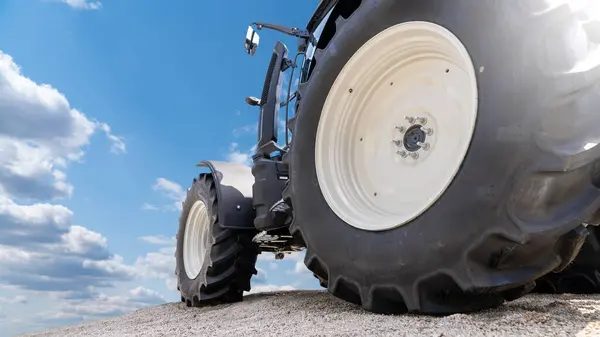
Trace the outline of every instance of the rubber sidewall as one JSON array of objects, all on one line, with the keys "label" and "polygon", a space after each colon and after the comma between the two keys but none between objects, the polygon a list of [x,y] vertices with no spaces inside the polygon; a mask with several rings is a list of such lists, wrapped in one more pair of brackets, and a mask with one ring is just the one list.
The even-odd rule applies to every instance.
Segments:
[{"label": "rubber sidewall", "polygon": [[[578,202],[564,201],[571,208],[567,214],[557,209],[555,213],[539,215],[512,201],[519,186],[542,168],[556,166],[555,158],[539,146],[539,129],[541,121],[549,115],[548,108],[541,104],[542,97],[551,96],[557,90],[554,82],[545,80],[544,63],[539,60],[539,46],[546,34],[545,26],[528,25],[535,6],[521,5],[518,1],[460,0],[390,1],[364,1],[349,18],[338,17],[338,29],[329,45],[316,53],[316,65],[307,83],[301,86],[301,99],[295,124],[290,166],[296,224],[308,246],[306,261],[310,268],[322,277],[330,277],[329,286],[333,289],[342,278],[363,294],[362,302],[370,300],[364,294],[373,291],[372,285],[399,285],[405,299],[418,298],[418,283],[425,287],[428,279],[441,274],[449,276],[463,289],[472,289],[487,285],[498,286],[523,284],[555,268],[560,261],[552,248],[560,236],[579,225],[579,215],[585,216],[598,201],[598,194],[582,182],[580,191],[567,196]],[[343,67],[354,53],[373,36],[389,27],[408,21],[426,21],[436,23],[451,31],[462,41],[472,58],[477,74],[479,96],[477,121],[472,141],[462,167],[449,187],[433,206],[406,225],[388,231],[372,232],[351,227],[336,216],[327,204],[320,190],[315,168],[315,139],[321,112],[329,90]],[[539,250],[513,272],[486,273],[492,258],[512,243],[524,242],[532,238]],[[313,256],[319,258],[321,266],[311,266]],[[419,306],[415,301],[407,304],[414,309]],[[569,48],[565,41],[555,47]],[[497,234],[503,239],[490,239]]]},{"label": "rubber sidewall", "polygon": [[[180,290],[184,297],[190,299],[197,295],[202,285],[201,280],[206,277],[207,268],[203,268],[200,272],[203,273],[203,277],[199,277],[199,275],[192,279],[189,278],[186,272],[183,257],[183,246],[185,229],[188,216],[193,205],[196,201],[200,201],[205,204],[212,227],[219,227],[214,225],[215,215],[218,209],[214,209],[215,204],[211,200],[208,190],[203,185],[203,181],[196,181],[191,188],[183,205],[179,225],[179,234],[177,240],[176,259],[177,267],[179,271],[179,284]],[[208,248],[210,254],[212,250],[212,247]]]}]

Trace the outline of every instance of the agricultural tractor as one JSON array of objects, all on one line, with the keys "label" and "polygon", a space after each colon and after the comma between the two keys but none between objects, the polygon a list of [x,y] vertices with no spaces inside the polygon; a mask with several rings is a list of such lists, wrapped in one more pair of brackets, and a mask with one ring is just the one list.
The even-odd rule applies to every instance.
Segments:
[{"label": "agricultural tractor", "polygon": [[[278,260],[290,253],[305,250],[304,264],[332,295],[376,313],[452,314],[490,308],[532,292],[594,292],[599,290],[596,229],[600,219],[600,72],[600,9],[595,0],[322,0],[304,29],[258,22],[249,26],[244,47],[249,56],[258,52],[260,30],[274,30],[298,39],[297,51],[291,54],[282,42],[275,43],[260,97],[247,97],[246,102],[259,110],[258,142],[251,167],[230,162],[202,161],[206,171],[194,179],[183,204],[177,236],[176,271],[182,301],[191,306],[241,301],[250,284],[258,254],[274,254]],[[285,111],[285,141],[278,141],[279,113]],[[292,76],[299,76],[298,89],[284,88],[284,76]]]}]

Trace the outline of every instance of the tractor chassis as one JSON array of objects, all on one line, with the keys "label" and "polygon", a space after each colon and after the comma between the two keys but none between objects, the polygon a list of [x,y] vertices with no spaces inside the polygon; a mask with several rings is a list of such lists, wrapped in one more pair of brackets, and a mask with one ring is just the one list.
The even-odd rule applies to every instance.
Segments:
[{"label": "tractor chassis", "polygon": [[283,155],[290,149],[287,136],[285,146],[281,147],[278,143],[279,125],[279,109],[286,107],[286,128],[289,116],[288,105],[300,98],[297,92],[292,94],[288,89],[286,101],[281,104],[280,100],[283,84],[283,76],[285,71],[293,67],[292,74],[297,65],[298,56],[303,55],[308,44],[315,41],[308,31],[282,26],[263,23],[254,23],[258,30],[268,28],[299,38],[298,53],[293,60],[288,57],[287,47],[280,41],[276,42],[265,79],[261,98],[249,97],[245,100],[250,106],[259,106],[258,140],[255,153],[252,157],[253,164],[251,169],[239,164],[214,161],[204,161],[196,166],[208,167],[215,180],[215,186],[221,203],[219,209],[220,227],[241,230],[253,230],[257,232],[253,240],[258,246],[261,252],[273,252],[277,259],[282,259],[285,254],[303,250],[304,243],[290,234],[289,227],[293,218],[292,208],[282,199],[282,193],[286,186],[289,177],[288,166],[282,162]]}]

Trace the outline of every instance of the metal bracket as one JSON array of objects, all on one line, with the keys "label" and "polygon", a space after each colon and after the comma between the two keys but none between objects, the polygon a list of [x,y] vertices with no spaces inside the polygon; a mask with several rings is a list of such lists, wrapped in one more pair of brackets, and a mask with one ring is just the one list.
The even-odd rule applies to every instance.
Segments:
[{"label": "metal bracket", "polygon": [[254,22],[251,24],[256,26],[257,30],[261,30],[264,28],[273,30],[292,36],[300,38],[308,39],[311,43],[316,44],[316,40],[312,34],[307,30],[282,25],[265,23],[263,22]]},{"label": "metal bracket", "polygon": [[271,235],[266,231],[262,231],[255,235],[252,241],[258,244],[260,249],[261,249],[262,253],[266,253],[271,252],[275,254],[275,259],[279,260],[283,259],[286,254],[289,254],[302,251],[304,248],[299,246],[293,245],[288,245],[289,241],[294,239],[291,235]]}]

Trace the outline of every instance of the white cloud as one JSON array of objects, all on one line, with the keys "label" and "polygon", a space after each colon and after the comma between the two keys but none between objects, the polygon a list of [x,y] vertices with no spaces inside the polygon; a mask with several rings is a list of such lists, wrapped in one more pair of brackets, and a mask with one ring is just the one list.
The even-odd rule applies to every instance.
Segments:
[{"label": "white cloud", "polygon": [[167,179],[163,178],[158,178],[154,186],[153,187],[156,191],[163,192],[165,195],[167,197],[174,200],[179,201],[183,200],[185,197],[185,193],[182,187],[178,184]]},{"label": "white cloud", "polygon": [[39,313],[33,317],[33,320],[40,321],[45,324],[51,323],[66,324],[81,321],[106,317],[120,315],[152,305],[162,304],[166,302],[165,298],[156,291],[142,287],[137,287],[124,294],[114,296],[110,296],[103,293],[92,290],[87,298],[72,298],[61,301],[55,310]]},{"label": "white cloud", "polygon": [[262,252],[258,255],[257,260],[260,261],[276,261],[275,258],[275,254],[270,252]]},{"label": "white cloud", "polygon": [[26,247],[30,244],[43,244],[56,243],[61,240],[61,235],[68,232],[73,213],[64,206],[38,203],[33,205],[18,205],[8,198],[0,195],[0,245],[6,245],[11,244]]},{"label": "white cloud", "polygon": [[101,2],[92,0],[93,1],[83,0],[57,0],[68,5],[76,9],[83,10],[96,10],[101,8],[102,6]]},{"label": "white cloud", "polygon": [[294,268],[293,273],[298,274],[306,274],[311,273],[302,261],[296,261]]},{"label": "white cloud", "polygon": [[175,243],[173,242],[170,246],[162,247],[159,250],[147,253],[145,256],[138,257],[135,263],[136,271],[143,277],[149,279],[159,279],[164,280],[166,287],[172,290],[176,290],[177,282],[175,274],[175,260],[174,256],[175,252]]},{"label": "white cloud", "polygon": [[69,228],[69,231],[61,236],[63,248],[67,253],[71,253],[75,255],[88,257],[89,258],[93,257],[96,260],[108,259],[110,256],[107,246],[107,239],[100,234],[92,231],[84,227],[74,225]]},{"label": "white cloud", "polygon": [[107,124],[88,119],[83,113],[71,107],[65,96],[48,84],[39,84],[24,76],[12,57],[0,51],[0,194],[10,198],[45,200],[71,196],[74,187],[68,183],[65,171],[69,162],[80,162],[84,155],[84,147],[88,145],[90,137],[98,130],[105,132],[115,148],[124,149],[125,145],[119,137],[112,135]]},{"label": "white cloud", "polygon": [[308,269],[304,263],[305,254],[305,250],[300,252],[296,252],[286,255],[285,259],[290,260],[295,262],[294,267],[294,268],[290,273],[294,274],[298,276],[308,276],[312,278],[314,277],[312,272]]},{"label": "white cloud", "polygon": [[249,154],[245,153],[242,153],[238,151],[234,151],[234,152],[229,153],[227,159],[232,162],[243,164],[248,164],[249,160]]},{"label": "white cloud", "polygon": [[[99,287],[112,287],[116,282],[133,280],[138,274],[136,268],[124,264],[122,257],[110,254],[107,250],[96,251],[91,249],[96,246],[94,242],[79,236],[74,236],[78,239],[69,242],[33,245],[28,243],[28,248],[18,246],[0,245],[0,282],[15,286],[21,289],[26,290],[61,293],[80,292],[85,292],[88,286]],[[73,247],[79,251],[72,251]],[[80,239],[80,242],[73,242]]]},{"label": "white cloud", "polygon": [[140,303],[145,303],[152,304],[164,302],[166,301],[164,297],[159,293],[155,291],[142,287],[138,286],[130,291],[130,298]]},{"label": "white cloud", "polygon": [[251,157],[252,151],[244,152],[240,151],[239,148],[239,144],[235,142],[232,142],[229,147],[229,151],[226,156],[226,157],[228,161],[250,166],[252,165]]},{"label": "white cloud", "polygon": [[111,142],[112,143],[111,148],[111,152],[117,154],[122,154],[127,153],[125,142],[123,137],[116,136],[112,134],[111,129],[109,125],[105,123],[98,123],[99,128],[105,133],[107,137]]},{"label": "white cloud", "polygon": [[256,284],[266,284],[267,282],[267,273],[263,270],[259,268],[255,268],[257,269],[257,273],[252,279],[253,283]]},{"label": "white cloud", "polygon": [[[294,263],[293,269],[285,271],[288,274],[296,275],[293,277],[301,277],[310,276],[310,278],[314,277],[312,272],[308,269],[304,263],[305,251],[301,251],[299,252],[295,252],[285,255],[283,261],[290,261]],[[272,269],[278,268],[277,267],[274,262],[275,260],[274,254],[270,253],[263,253],[258,256],[258,260],[261,261],[269,262]]]},{"label": "white cloud", "polygon": [[142,210],[151,211],[160,211],[161,209],[157,206],[148,203],[144,203],[141,207]]},{"label": "white cloud", "polygon": [[[112,134],[109,125],[88,118],[81,112],[71,107],[66,97],[50,85],[37,83],[21,74],[21,70],[10,56],[0,51],[0,287],[10,289],[11,294],[21,293],[38,298],[52,298],[58,300],[54,304],[91,298],[97,288],[111,288],[122,281],[131,281],[140,275],[135,266],[125,264],[123,258],[110,252],[107,240],[102,234],[72,223],[73,213],[69,208],[55,203],[57,198],[69,197],[75,192],[66,174],[69,164],[81,162],[92,135],[103,131],[112,145],[112,152],[125,153],[125,144],[121,138]],[[2,304],[19,303],[25,301],[24,295],[0,298]]]},{"label": "white cloud", "polygon": [[17,296],[9,297],[0,297],[0,304],[9,304],[7,305],[16,304],[25,304],[28,302],[25,296],[21,295],[15,295]]},{"label": "white cloud", "polygon": [[169,245],[175,243],[175,237],[167,237],[162,235],[158,235],[156,236],[144,236],[137,238],[140,240],[151,244],[160,245]]},{"label": "white cloud", "polygon": [[255,124],[250,124],[239,127],[234,129],[232,132],[235,137],[239,137],[244,135],[251,134],[256,135],[258,131],[258,123],[253,123]]},{"label": "white cloud", "polygon": [[165,178],[160,177],[156,179],[155,183],[152,188],[155,191],[160,193],[162,197],[166,198],[171,200],[171,204],[167,205],[155,205],[148,203],[144,203],[141,207],[142,210],[151,211],[181,211],[181,204],[184,200],[186,196],[186,191],[178,184]]}]

